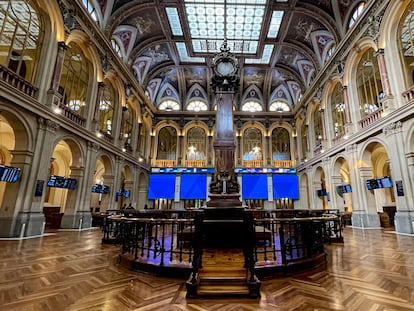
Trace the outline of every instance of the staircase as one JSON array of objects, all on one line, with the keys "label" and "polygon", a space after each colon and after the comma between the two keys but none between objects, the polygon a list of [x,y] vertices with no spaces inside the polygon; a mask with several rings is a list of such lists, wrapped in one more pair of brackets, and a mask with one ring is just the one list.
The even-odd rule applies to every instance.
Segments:
[{"label": "staircase", "polygon": [[254,277],[254,282],[249,282],[248,271],[244,268],[240,268],[229,266],[219,266],[208,267],[200,269],[196,279],[187,281],[187,297],[191,298],[210,297],[228,297],[230,296],[255,298],[260,296],[260,281]]},{"label": "staircase", "polygon": [[249,296],[249,288],[247,280],[247,273],[246,269],[238,269],[233,267],[223,266],[216,266],[212,267],[208,267],[204,269],[200,269],[198,276],[198,281],[197,296],[245,296]]}]

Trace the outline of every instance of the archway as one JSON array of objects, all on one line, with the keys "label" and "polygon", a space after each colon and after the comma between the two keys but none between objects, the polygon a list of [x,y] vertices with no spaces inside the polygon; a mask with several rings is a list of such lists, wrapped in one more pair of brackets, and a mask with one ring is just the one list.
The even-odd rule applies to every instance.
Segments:
[{"label": "archway", "polygon": [[332,181],[332,199],[334,203],[334,207],[342,211],[352,212],[352,191],[353,191],[350,178],[349,165],[345,158],[339,156],[336,160],[333,166]]}]

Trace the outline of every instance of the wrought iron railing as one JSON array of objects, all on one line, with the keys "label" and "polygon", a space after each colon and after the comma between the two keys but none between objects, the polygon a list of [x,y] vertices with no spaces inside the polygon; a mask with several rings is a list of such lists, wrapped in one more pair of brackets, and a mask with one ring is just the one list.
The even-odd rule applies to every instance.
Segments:
[{"label": "wrought iron railing", "polygon": [[[249,283],[257,284],[256,270],[264,266],[281,267],[312,259],[324,253],[324,243],[343,241],[342,236],[343,224],[341,214],[336,210],[244,210],[244,222],[243,251],[245,259],[245,267],[249,273]],[[192,279],[195,285],[198,269],[202,266],[203,246],[203,209],[192,211],[171,210],[167,211],[139,211],[131,212],[130,217],[119,215],[108,216],[105,221],[103,242],[117,243],[121,245],[121,257],[141,265],[163,266],[184,268],[191,273],[189,284]]]}]

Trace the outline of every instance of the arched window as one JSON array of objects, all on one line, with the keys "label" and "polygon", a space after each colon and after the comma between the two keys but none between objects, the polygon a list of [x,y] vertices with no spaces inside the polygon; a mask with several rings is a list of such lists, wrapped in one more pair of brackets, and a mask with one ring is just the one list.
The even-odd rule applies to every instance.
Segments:
[{"label": "arched window", "polygon": [[62,103],[78,115],[83,116],[85,108],[89,77],[88,72],[88,64],[81,49],[77,44],[72,42],[66,52],[60,81],[59,92],[62,96]]},{"label": "arched window", "polygon": [[278,127],[280,128],[275,128],[272,132],[272,160],[289,160],[291,159],[290,148],[290,136],[288,131],[284,128]]},{"label": "arched window", "polygon": [[405,70],[406,74],[407,88],[414,84],[414,68],[412,64],[414,63],[414,5],[412,5],[407,11],[405,18],[403,18],[402,22],[399,27],[401,28],[399,32],[400,36],[400,50],[402,54],[404,63]]},{"label": "arched window", "polygon": [[343,92],[341,84],[337,83],[332,93],[331,98],[331,109],[334,137],[342,136],[345,131],[345,109]]},{"label": "arched window", "polygon": [[360,2],[353,12],[350,19],[348,26],[350,28],[354,25],[357,19],[361,16],[363,11],[365,7],[365,2]]},{"label": "arched window", "polygon": [[242,111],[255,112],[259,112],[263,110],[263,108],[261,104],[259,102],[255,101],[248,101],[244,103],[242,107]]},{"label": "arched window", "polygon": [[254,128],[250,128],[245,130],[243,137],[243,149],[244,153],[243,156],[243,160],[262,160],[262,153],[263,149],[262,148],[262,135],[260,131],[258,129]]},{"label": "arched window", "polygon": [[115,92],[110,82],[106,82],[103,90],[102,95],[99,106],[100,113],[99,114],[99,122],[100,130],[104,133],[111,135],[113,134],[113,121],[115,102],[114,103],[115,96]]},{"label": "arched window", "polygon": [[171,100],[165,100],[160,103],[158,108],[159,110],[170,111],[176,111],[180,110],[180,106],[177,101]]},{"label": "arched window", "polygon": [[289,105],[285,102],[278,100],[273,102],[272,102],[269,107],[269,111],[276,112],[288,112],[291,110]]},{"label": "arched window", "polygon": [[206,158],[206,134],[204,130],[202,128],[198,127],[194,127],[189,130],[187,134],[187,145],[186,156],[187,160],[205,160]]},{"label": "arched window", "polygon": [[368,49],[363,55],[358,65],[357,70],[357,85],[360,108],[361,119],[362,118],[374,112],[382,107],[383,90],[382,87],[381,78],[376,57],[374,55],[374,49]]},{"label": "arched window", "polygon": [[44,33],[43,25],[35,7],[31,6],[27,1],[21,1],[5,0],[0,6],[0,44],[1,48],[0,59],[0,65],[7,67],[28,81],[33,83],[36,75],[39,62]]},{"label": "arched window", "polygon": [[177,133],[176,129],[170,126],[166,126],[159,131],[158,138],[157,159],[164,160],[175,160],[176,158],[177,140]]},{"label": "arched window", "polygon": [[189,102],[187,106],[187,110],[190,111],[196,111],[194,112],[203,111],[207,111],[208,109],[207,105],[205,102],[198,100],[194,100],[190,102]]},{"label": "arched window", "polygon": [[94,7],[90,2],[91,1],[86,0],[82,0],[82,2],[84,6],[88,11],[92,19],[96,22],[98,21],[98,19],[95,8]]}]

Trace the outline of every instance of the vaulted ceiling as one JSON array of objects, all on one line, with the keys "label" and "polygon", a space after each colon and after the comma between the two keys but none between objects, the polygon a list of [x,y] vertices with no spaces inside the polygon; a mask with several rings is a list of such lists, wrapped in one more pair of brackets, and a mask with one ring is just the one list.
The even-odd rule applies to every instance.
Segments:
[{"label": "vaulted ceiling", "polygon": [[[96,11],[97,19],[108,38],[115,40],[120,47],[123,60],[132,70],[137,80],[156,108],[163,98],[176,99],[185,111],[185,105],[191,97],[203,99],[208,103],[213,103],[213,95],[209,87],[212,72],[211,67],[211,60],[224,38],[219,35],[225,31],[231,50],[239,59],[240,86],[235,98],[238,104],[250,99],[256,99],[267,104],[278,99],[284,100],[293,108],[326,62],[334,48],[344,35],[348,27],[351,12],[359,1],[347,0],[226,0],[158,0],[154,1],[100,0]],[[231,22],[237,19],[244,22],[238,31]],[[224,9],[225,14],[219,18],[215,16],[220,8]],[[203,33],[204,21],[207,31]],[[257,34],[257,43],[253,40]],[[194,25],[202,28],[193,29]],[[279,29],[277,21],[281,21]],[[264,111],[269,109],[265,106]]]}]

